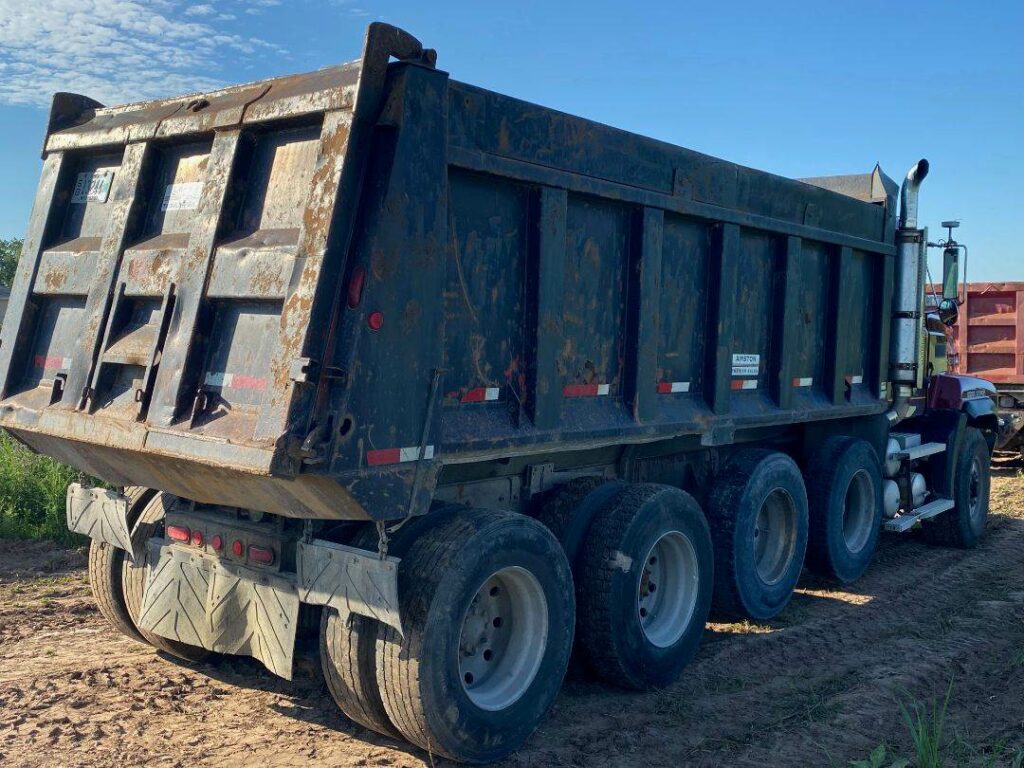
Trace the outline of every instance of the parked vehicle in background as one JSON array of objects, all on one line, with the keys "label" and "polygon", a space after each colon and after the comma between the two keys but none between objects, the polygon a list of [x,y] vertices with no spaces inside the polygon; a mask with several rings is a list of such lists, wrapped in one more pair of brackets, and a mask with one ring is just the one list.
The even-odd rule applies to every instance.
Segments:
[{"label": "parked vehicle in background", "polygon": [[670,685],[696,653],[709,613],[766,621],[785,609],[804,565],[843,583],[857,579],[869,564],[882,527],[899,533],[921,524],[930,542],[971,548],[984,533],[995,419],[985,382],[942,374],[926,377],[923,347],[925,233],[918,220],[918,192],[929,168],[921,159],[899,187],[882,173],[799,182],[767,174],[450,80],[417,40],[393,26],[371,24],[358,62],[210,93],[108,109],[83,96],[56,95],[45,145],[43,174],[0,343],[0,424],[31,446],[125,490],[70,488],[68,526],[93,537],[89,574],[100,609],[123,632],[190,661],[212,651],[255,656],[276,674],[290,678],[296,633],[317,626],[328,688],[345,714],[366,727],[460,761],[492,762],[519,747],[552,706],[573,650],[610,684],[640,689]]},{"label": "parked vehicle in background", "polygon": [[1024,453],[1024,282],[975,282],[966,284],[965,299],[958,321],[949,329],[947,353],[949,369],[955,373],[983,378],[994,383],[1001,426],[997,449],[1017,454]]}]

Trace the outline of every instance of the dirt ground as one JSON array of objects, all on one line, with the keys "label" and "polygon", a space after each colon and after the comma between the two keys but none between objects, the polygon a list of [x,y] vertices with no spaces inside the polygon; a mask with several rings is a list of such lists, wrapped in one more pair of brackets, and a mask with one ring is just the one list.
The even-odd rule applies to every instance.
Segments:
[{"label": "dirt ground", "polygon": [[[898,703],[941,701],[952,681],[946,728],[948,764],[1013,765],[1024,755],[1024,478],[1011,469],[995,479],[989,532],[982,546],[971,553],[928,547],[915,536],[884,537],[872,568],[853,589],[836,589],[808,578],[780,620],[766,625],[711,625],[701,652],[678,684],[666,692],[626,694],[578,676],[568,681],[550,717],[507,766],[846,765],[885,742],[891,755],[914,755]],[[441,764],[430,756],[352,725],[337,712],[319,678],[312,652],[299,662],[294,683],[277,679],[247,659],[224,657],[189,669],[109,630],[91,603],[82,552],[10,541],[0,543],[0,764],[7,766],[102,765],[250,765],[415,766]]]}]

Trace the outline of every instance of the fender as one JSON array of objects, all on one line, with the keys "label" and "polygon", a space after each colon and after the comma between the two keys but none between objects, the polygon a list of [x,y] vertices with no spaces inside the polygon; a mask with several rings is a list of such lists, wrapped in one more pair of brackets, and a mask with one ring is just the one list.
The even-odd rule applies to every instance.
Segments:
[{"label": "fender", "polygon": [[967,416],[967,426],[975,427],[983,431],[991,452],[999,430],[999,421],[995,406],[996,388],[991,382],[977,377],[951,374],[938,374],[932,378],[928,390],[928,410],[958,410]]}]

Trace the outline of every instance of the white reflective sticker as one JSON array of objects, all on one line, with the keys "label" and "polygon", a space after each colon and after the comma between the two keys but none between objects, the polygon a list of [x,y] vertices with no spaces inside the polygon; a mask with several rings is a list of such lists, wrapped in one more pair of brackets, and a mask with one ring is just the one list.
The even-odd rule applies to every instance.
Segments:
[{"label": "white reflective sticker", "polygon": [[87,172],[80,172],[77,176],[71,199],[72,204],[83,204],[91,202],[105,203],[108,199],[114,172],[108,169],[103,171]]},{"label": "white reflective sticker", "polygon": [[736,377],[757,376],[759,375],[760,354],[732,354],[732,376]]},{"label": "white reflective sticker", "polygon": [[184,182],[166,186],[161,206],[161,211],[194,210],[198,207],[203,186],[202,182]]}]

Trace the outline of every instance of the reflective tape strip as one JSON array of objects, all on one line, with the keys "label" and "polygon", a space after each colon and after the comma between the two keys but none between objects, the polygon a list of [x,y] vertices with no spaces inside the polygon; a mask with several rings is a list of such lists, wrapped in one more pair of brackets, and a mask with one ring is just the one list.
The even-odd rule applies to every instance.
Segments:
[{"label": "reflective tape strip", "polygon": [[41,368],[45,370],[65,370],[71,367],[71,357],[35,355],[34,359],[35,367]]},{"label": "reflective tape strip", "polygon": [[731,383],[731,390],[752,390],[757,388],[757,379],[734,379]]},{"label": "reflective tape strip", "polygon": [[[373,450],[367,451],[367,465],[374,466],[409,462],[419,460],[419,446],[409,447]],[[434,445],[427,445],[424,450],[424,459],[434,459]]]},{"label": "reflective tape strip", "polygon": [[205,379],[205,385],[225,389],[239,389],[262,390],[266,390],[266,379],[261,377],[256,377],[243,374],[236,374],[224,372],[207,372]]},{"label": "reflective tape strip", "polygon": [[500,388],[496,387],[490,387],[488,388],[476,388],[468,390],[461,398],[461,402],[466,403],[494,401],[498,400],[500,395]]},{"label": "reflective tape strip", "polygon": [[690,391],[690,382],[686,381],[680,382],[676,382],[662,381],[657,384],[657,392],[660,394],[685,393]]},{"label": "reflective tape strip", "polygon": [[792,381],[792,387],[808,387],[812,386],[813,382],[813,377],[804,377],[802,378],[794,378]]},{"label": "reflective tape strip", "polygon": [[609,395],[610,391],[610,385],[606,384],[572,384],[564,386],[563,391],[563,397],[581,397],[604,396]]}]

